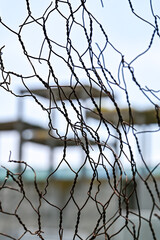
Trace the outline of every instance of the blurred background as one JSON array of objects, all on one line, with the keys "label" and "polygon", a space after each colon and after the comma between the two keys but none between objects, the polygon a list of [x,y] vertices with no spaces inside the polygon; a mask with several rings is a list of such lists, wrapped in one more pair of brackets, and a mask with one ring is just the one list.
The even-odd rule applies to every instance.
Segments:
[{"label": "blurred background", "polygon": [[[87,0],[85,5],[91,14],[84,10],[80,1],[58,1],[58,8],[55,1],[46,0],[30,1],[27,10],[27,2],[19,0],[13,1],[6,0],[0,3],[0,15],[1,19],[0,30],[1,68],[3,73],[0,78],[0,162],[1,182],[5,179],[6,172],[3,167],[14,172],[22,170],[19,165],[8,160],[24,161],[36,170],[39,189],[44,190],[46,186],[47,176],[52,172],[58,169],[54,175],[55,179],[50,178],[50,183],[41,209],[42,225],[45,230],[44,239],[62,239],[61,234],[57,229],[64,229],[64,239],[93,239],[91,234],[97,223],[97,216],[101,216],[101,209],[107,209],[108,226],[111,222],[113,211],[117,212],[120,197],[114,195],[112,199],[113,188],[109,186],[105,171],[100,166],[98,170],[102,186],[98,199],[95,198],[99,187],[98,179],[93,187],[92,197],[87,200],[94,170],[92,162],[86,161],[86,156],[78,142],[68,141],[64,162],[64,143],[52,138],[48,134],[50,122],[60,135],[75,140],[72,128],[67,132],[67,123],[64,116],[57,108],[64,110],[63,101],[73,125],[78,125],[78,119],[72,106],[63,92],[64,101],[60,99],[57,86],[61,86],[64,91],[84,117],[87,124],[91,130],[96,128],[102,144],[106,143],[108,131],[102,123],[99,128],[100,121],[96,115],[95,106],[89,94],[91,84],[95,103],[99,106],[104,117],[116,125],[118,120],[115,106],[104,90],[100,91],[100,83],[96,80],[92,82],[86,73],[86,69],[90,72],[91,79],[95,79],[93,69],[95,67],[101,79],[102,85],[111,92],[118,106],[121,110],[125,121],[129,123],[128,112],[129,103],[133,110],[135,123],[134,127],[126,125],[122,132],[122,138],[129,141],[138,171],[137,188],[137,193],[131,193],[134,187],[134,181],[130,183],[128,188],[124,187],[130,199],[130,208],[138,214],[131,214],[128,229],[121,230],[119,235],[114,236],[114,232],[118,232],[126,223],[125,215],[127,210],[122,206],[123,218],[118,217],[107,232],[114,240],[127,238],[133,239],[131,232],[135,225],[137,233],[141,223],[140,239],[156,239],[151,226],[154,225],[154,231],[158,235],[157,210],[158,194],[152,178],[150,172],[146,174],[146,163],[151,172],[159,163],[160,148],[159,144],[160,134],[155,109],[156,105],[159,111],[160,46],[158,26],[160,5],[159,1],[134,1],[132,10],[131,1],[108,1],[104,2]],[[29,200],[21,201],[22,195],[17,196],[14,191],[1,192],[1,200],[3,207],[6,211],[19,214],[30,231],[34,232],[38,225],[36,210],[34,217],[32,204],[37,208],[42,200],[35,188],[31,187],[34,182],[34,175],[30,168],[25,177],[26,183],[24,187]],[[104,149],[103,153],[107,160],[106,167],[109,175],[113,177],[112,169],[115,161],[113,151],[118,155],[120,148],[116,130],[111,125],[109,145],[112,149]],[[15,239],[20,239],[23,231],[9,214],[5,214],[1,223],[0,232],[4,232]],[[123,181],[132,179],[132,176],[129,146],[124,144],[124,151],[121,157],[121,162],[124,170]],[[104,161],[100,158],[98,146],[92,143],[93,139],[87,136],[89,140],[90,157],[95,165]],[[79,102],[71,93],[71,86],[77,85],[77,79],[67,64],[74,61],[73,71],[78,76],[79,82],[75,89]],[[44,22],[47,30],[47,35],[52,41],[52,55],[44,37],[43,26]],[[43,81],[50,84],[56,99],[52,104],[48,89],[44,87]],[[75,235],[80,209],[83,210],[83,205],[87,204],[80,219],[79,236]],[[87,34],[92,36],[92,55],[88,49]],[[71,193],[77,171],[80,177],[74,190],[74,198]],[[54,72],[55,78],[50,77],[51,72],[46,59],[50,59]],[[67,22],[70,29],[71,46],[69,46],[67,35]],[[159,167],[153,172],[159,186]],[[19,35],[25,45],[29,59],[25,54],[20,42]],[[153,193],[155,200],[145,186],[146,181]],[[106,79],[100,67],[99,60],[106,71]],[[30,232],[26,230],[23,239],[29,239]],[[78,67],[82,65],[79,59],[83,59],[86,68]],[[39,239],[39,234],[33,234],[32,239]],[[27,18],[29,6],[31,10],[31,16]],[[71,61],[67,51],[71,47]],[[100,208],[96,207],[98,200],[102,203]],[[6,222],[10,221],[10,229],[6,228]],[[103,235],[99,234],[96,239],[104,239]],[[74,13],[74,21],[70,15],[71,9]],[[136,135],[140,145],[134,140]],[[63,218],[63,228],[59,227]],[[101,26],[105,30],[107,38],[103,32]],[[78,138],[82,134],[77,130]],[[15,181],[11,187],[17,187]],[[140,209],[142,218],[138,216]],[[2,70],[2,63],[6,68]],[[127,131],[127,140],[124,138]],[[84,164],[85,168],[80,169]],[[50,133],[58,134],[54,131]],[[131,73],[134,73],[135,79]],[[103,223],[101,218],[101,227]]]},{"label": "blurred background", "polygon": [[[153,108],[152,102],[156,104],[159,102],[158,95],[160,71],[159,64],[159,38],[155,36],[151,49],[134,62],[135,57],[142,53],[148,48],[153,32],[153,28],[151,25],[155,21],[150,4],[144,1],[138,2],[134,2],[134,9],[137,14],[150,23],[150,25],[145,22],[138,19],[131,11],[129,4],[124,2],[118,3],[115,1],[105,3],[103,8],[100,1],[94,4],[90,1],[87,1],[86,6],[90,11],[98,20],[106,31],[110,42],[124,55],[125,59],[128,63],[133,61],[131,66],[135,68],[135,74],[143,89],[147,88],[156,91],[157,98],[149,92],[147,94],[151,101],[139,90],[137,85],[132,80],[126,69],[125,76],[127,80],[127,88],[132,108],[143,111]],[[48,129],[48,117],[46,113],[41,110],[32,97],[17,98],[2,88],[0,90],[0,107],[1,111],[0,116],[1,122],[16,121],[19,117],[28,122],[40,125]],[[27,76],[32,75],[32,70],[23,53],[21,47],[15,34],[8,30],[1,24],[0,28],[1,34],[1,47],[5,45],[2,51],[3,61],[6,69]],[[7,0],[1,3],[0,15],[2,20],[6,24],[14,31],[18,31],[19,27],[26,18],[27,12],[26,5],[21,1],[11,2]],[[29,54],[38,55],[43,39],[41,28],[37,25],[33,23],[27,25],[23,28],[22,33],[23,40],[26,45]],[[16,131],[1,131],[1,154],[0,158],[3,165],[8,163],[10,151],[12,152],[12,158],[18,159],[18,152],[17,147],[19,137]],[[39,145],[27,143],[24,149],[23,160],[27,161],[37,168],[47,168],[46,159],[48,152],[48,148],[44,146],[39,147]],[[66,39],[65,20],[56,12],[48,18],[47,27],[48,34],[60,44],[65,45]],[[145,156],[150,163],[154,165],[159,161],[159,147],[157,146],[159,137],[159,131],[145,134]],[[106,66],[115,78],[119,77],[118,70],[121,56],[109,45],[105,57],[105,62]],[[70,85],[70,72],[63,61],[57,57],[53,63],[55,73],[61,85]],[[86,47],[85,37],[81,29],[77,26],[72,31],[72,40],[80,53]],[[32,15],[39,19],[51,2],[49,1],[38,1],[38,6],[36,1],[30,1],[30,7],[32,10]],[[102,50],[107,41],[95,23],[93,34],[93,48],[98,55],[99,51],[96,42]],[[114,86],[113,90],[118,103],[121,108],[127,107],[126,98],[123,91],[118,87]],[[23,84],[14,75],[9,88],[15,93],[19,94],[24,88]],[[44,80],[47,78],[48,69],[46,65],[35,62],[36,70]],[[38,89],[44,87],[36,79],[28,78],[26,82],[30,89]],[[88,84],[86,73],[81,69],[75,69],[76,72],[83,83]],[[70,13],[66,4],[59,3],[59,10],[66,15]],[[112,104],[105,98],[102,103],[104,107],[112,109]],[[159,8],[158,1],[154,1],[153,8],[155,16]],[[149,131],[156,131],[158,128],[156,124],[150,124]],[[76,20],[82,21],[81,11],[77,11]],[[56,52],[63,53],[63,49],[54,46]],[[74,10],[79,4],[79,0],[77,3],[71,2]],[[63,123],[59,123],[58,116],[55,116],[59,129]],[[47,48],[43,48],[43,56],[47,56]],[[47,99],[41,99],[42,103],[48,105]],[[88,19],[85,15],[86,27],[88,23]],[[145,126],[141,126],[140,131],[145,129]],[[89,62],[86,55],[84,61]],[[34,161],[30,160],[34,157]],[[77,30],[79,35],[77,36]]]}]

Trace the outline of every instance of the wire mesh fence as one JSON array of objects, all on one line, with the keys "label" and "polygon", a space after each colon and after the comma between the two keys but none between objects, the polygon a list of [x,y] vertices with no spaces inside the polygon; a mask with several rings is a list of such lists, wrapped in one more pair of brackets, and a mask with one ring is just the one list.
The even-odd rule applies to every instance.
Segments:
[{"label": "wire mesh fence", "polygon": [[[1,238],[18,239],[122,239],[147,239],[145,233],[151,239],[158,239],[159,231],[157,224],[160,218],[160,195],[158,187],[160,181],[159,164],[151,164],[144,152],[142,137],[152,133],[159,133],[160,120],[159,109],[159,90],[145,85],[145,80],[135,73],[137,66],[141,66],[140,60],[156,47],[155,42],[159,40],[159,16],[152,0],[146,5],[150,11],[150,21],[137,12],[132,1],[126,2],[129,14],[140,24],[150,31],[150,35],[147,39],[148,43],[131,60],[127,60],[124,53],[111,41],[106,28],[99,21],[90,9],[93,3],[89,1],[48,1],[48,6],[41,8],[39,13],[35,14],[38,3],[34,6],[33,1],[25,0],[23,4],[23,14],[20,18],[21,22],[14,26],[1,16],[0,23],[0,30],[10,38],[0,48],[1,81],[0,86],[8,92],[18,98],[31,98],[41,108],[40,119],[42,111],[46,113],[48,120],[48,129],[43,129],[32,124],[28,125],[20,119],[16,128],[19,132],[21,137],[21,143],[28,141],[45,144],[51,148],[62,147],[58,154],[57,163],[52,166],[42,180],[41,175],[27,161],[23,161],[21,151],[18,160],[13,159],[10,153],[9,162],[17,165],[14,170],[4,166],[5,176],[1,175],[0,198],[0,207],[1,223],[0,232]],[[134,109],[133,104],[134,98],[139,98],[140,105],[144,105],[142,99],[150,104],[148,109]],[[105,2],[100,1],[93,4],[103,9]],[[66,80],[62,81],[60,72],[65,72]],[[17,81],[21,89],[19,93],[16,89]],[[78,153],[79,163],[75,164],[77,160],[74,153]],[[19,14],[18,6],[12,13]],[[40,89],[36,89],[34,84],[39,84]],[[111,68],[109,61],[115,62]],[[27,136],[26,129],[32,132]],[[122,107],[121,101],[125,102],[125,107]],[[54,230],[49,238],[50,229]],[[7,129],[7,123],[1,127]],[[10,224],[6,229],[6,221]],[[118,98],[119,94],[123,100]]]}]

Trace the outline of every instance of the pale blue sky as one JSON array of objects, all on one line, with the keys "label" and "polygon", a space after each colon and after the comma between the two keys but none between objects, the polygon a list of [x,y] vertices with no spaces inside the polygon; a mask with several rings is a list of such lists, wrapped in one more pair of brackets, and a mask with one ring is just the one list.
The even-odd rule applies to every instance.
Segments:
[{"label": "pale blue sky", "polygon": [[[114,0],[104,1],[104,8],[102,8],[100,1],[87,0],[86,5],[90,11],[102,25],[106,32],[109,40],[113,45],[117,49],[123,54],[126,62],[129,63],[139,54],[146,50],[149,45],[154,28],[150,25],[140,20],[132,13],[127,0],[120,1]],[[159,37],[155,36],[152,47],[148,52],[137,59],[132,65],[135,69],[135,76],[142,87],[148,87],[155,90],[159,90],[160,70],[160,44]],[[14,71],[24,75],[32,75],[33,71],[24,56],[16,35],[10,32],[0,24],[0,47],[5,46],[3,50],[3,60],[7,70]],[[18,31],[20,23],[22,24],[27,15],[25,1],[19,0],[12,1],[8,0],[4,1],[0,0],[0,14],[2,21],[15,31]],[[43,40],[42,30],[38,25],[28,24],[21,33],[27,47],[28,53],[37,56]],[[47,24],[47,28],[49,36],[60,44],[65,46],[66,42],[66,24],[63,18],[56,14],[51,14]],[[16,119],[18,112],[17,99],[0,88],[0,121],[7,119]],[[152,106],[133,82],[127,68],[125,74],[130,100],[133,106],[143,110],[144,109]],[[4,164],[8,158],[10,149],[15,159],[18,157],[14,147],[16,136],[12,134],[12,136],[1,134],[0,142],[1,156]],[[45,125],[47,124],[46,114],[39,109],[39,107],[30,99],[26,99],[25,119],[29,119],[32,115],[32,121],[41,122]],[[116,80],[121,57],[110,45],[105,52],[105,62],[106,66],[112,73]],[[150,7],[150,1],[142,0],[134,0],[132,2],[136,13],[154,25],[154,19]],[[63,84],[67,84],[70,73],[63,61],[58,58],[52,58],[56,75]],[[72,39],[74,47],[81,53],[86,49],[86,42],[82,28],[78,27],[73,27],[72,34]],[[42,163],[42,168],[46,166],[45,156],[46,152],[45,148],[25,148],[25,160],[33,157]],[[52,1],[47,0],[31,0],[30,4],[32,15],[36,18],[40,17]],[[96,43],[98,43],[101,49],[105,46],[106,40],[102,34],[98,25],[94,23],[93,28],[93,35],[92,46],[97,56],[99,53]],[[45,63],[39,64],[35,62],[35,66],[38,72],[43,79],[47,78],[48,67]],[[117,96],[117,100],[120,106],[126,106],[126,101],[123,90],[122,92],[119,88],[113,87]],[[11,88],[17,92],[22,86],[18,78],[13,78]],[[153,137],[152,145],[154,146],[153,154],[155,163],[160,149],[154,143],[159,137]],[[59,8],[67,18],[69,11],[65,4],[60,3]],[[55,46],[54,50],[65,58],[66,54],[65,49]],[[76,73],[85,82],[86,76],[85,71],[76,69]],[[155,15],[159,13],[160,3],[156,0],[153,5]],[[38,86],[37,82],[32,79],[27,81],[28,86],[32,88]],[[73,9],[76,9],[80,1],[71,1],[73,5]],[[82,22],[81,15],[79,12],[75,15],[77,21]],[[83,59],[88,67],[90,65],[88,55]],[[86,26],[89,32],[89,24],[88,17],[85,16]],[[48,53],[47,47],[45,47],[42,56],[46,57]],[[73,53],[74,62],[79,64],[77,56]],[[149,95],[156,104],[159,101],[150,95]],[[40,110],[41,112],[41,119],[39,115]],[[105,106],[109,103],[104,102]],[[105,81],[102,76],[102,80]]]}]

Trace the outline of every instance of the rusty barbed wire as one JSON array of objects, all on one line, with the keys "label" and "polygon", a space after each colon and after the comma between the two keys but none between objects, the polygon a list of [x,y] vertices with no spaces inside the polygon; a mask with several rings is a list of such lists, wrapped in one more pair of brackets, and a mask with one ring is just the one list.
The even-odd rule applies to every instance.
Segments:
[{"label": "rusty barbed wire", "polygon": [[[76,2],[68,0],[64,1],[58,0],[48,2],[41,16],[34,15],[33,2],[26,0],[24,4],[26,13],[17,30],[13,27],[1,15],[0,26],[5,32],[14,36],[25,61],[25,69],[21,66],[19,70],[14,71],[14,67],[9,65],[6,59],[13,56],[6,54],[9,45],[7,41],[0,46],[0,64],[1,74],[0,87],[16,97],[24,99],[28,97],[34,100],[41,109],[46,112],[48,119],[48,129],[38,128],[25,125],[24,129],[33,130],[33,134],[47,132],[45,143],[52,148],[63,147],[62,156],[56,167],[50,170],[42,181],[37,172],[30,164],[21,159],[13,160],[10,153],[9,162],[14,163],[16,167],[12,170],[5,166],[1,167],[5,173],[5,177],[1,178],[0,193],[0,211],[1,219],[12,223],[14,231],[7,230],[4,226],[0,227],[0,236],[9,239],[48,239],[46,227],[57,230],[52,239],[66,239],[66,229],[71,228],[70,239],[84,239],[88,240],[97,239],[121,239],[123,233],[130,239],[142,239],[143,225],[147,224],[152,239],[157,240],[158,236],[154,221],[154,217],[159,220],[160,201],[159,182],[159,164],[152,167],[148,164],[144,156],[138,136],[151,132],[159,132],[160,119],[159,110],[159,89],[154,89],[143,85],[136,74],[135,63],[152,49],[155,39],[159,39],[159,17],[156,13],[152,0],[150,3],[150,8],[154,21],[150,21],[137,13],[134,3],[128,0],[129,11],[140,22],[153,31],[148,39],[148,45],[129,62],[123,52],[116,47],[104,27],[90,9],[88,1],[81,0]],[[132,93],[129,89],[129,78],[152,107],[151,109],[142,111],[134,109],[130,97]],[[78,147],[82,153],[82,163],[75,169],[68,159],[68,150],[70,146]],[[115,73],[107,65],[108,48],[119,57],[118,67],[115,66]],[[64,36],[57,40],[54,31],[56,16],[58,29],[63,21],[63,30],[59,30]],[[144,214],[143,202],[148,200],[141,197],[142,191],[147,194],[149,199],[149,207]],[[57,62],[62,64],[61,71],[66,71],[66,80],[62,82],[60,74],[57,69]],[[126,108],[122,108],[117,96],[117,89],[126,101]],[[62,180],[68,173],[62,173],[61,168],[64,162],[69,173],[68,178],[62,184]],[[64,121],[63,127],[56,124],[53,118],[53,114]],[[23,90],[19,92],[15,91],[13,86],[18,81]],[[31,87],[33,82],[39,83],[42,89],[38,90]],[[109,102],[112,109],[105,108],[104,99]],[[48,99],[47,107],[39,96]],[[148,124],[155,124],[155,130],[150,130]],[[143,130],[136,127],[144,124],[148,127]],[[41,140],[36,137],[28,140],[35,142]],[[41,34],[33,37],[38,28]],[[25,36],[33,41],[28,45]],[[13,198],[13,204],[9,204],[8,198]],[[82,81],[81,72],[85,77],[85,81]],[[135,154],[135,146],[138,153],[138,158]],[[104,4],[102,0],[100,4],[104,9]],[[104,40],[100,42],[100,35]],[[26,177],[30,171],[30,178]],[[14,55],[12,60],[17,61]],[[88,220],[87,214],[92,217]],[[83,231],[87,231],[84,237]],[[94,124],[90,123],[92,118]],[[138,166],[140,161],[142,167]],[[83,50],[81,45],[83,41]],[[14,232],[18,229],[18,233]]]}]

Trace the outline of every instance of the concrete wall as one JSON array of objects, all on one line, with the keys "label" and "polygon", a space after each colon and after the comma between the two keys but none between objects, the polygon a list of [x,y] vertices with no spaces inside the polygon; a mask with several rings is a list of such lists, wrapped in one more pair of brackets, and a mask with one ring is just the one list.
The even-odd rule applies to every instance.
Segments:
[{"label": "concrete wall", "polygon": [[[77,223],[77,216],[80,209],[81,209],[81,213],[78,226],[78,233],[82,239],[86,239],[93,231],[103,211],[103,207],[105,207],[106,217],[106,228],[108,227],[107,234],[112,235],[125,225],[125,217],[118,217],[112,225],[113,219],[110,219],[118,210],[119,199],[117,195],[113,194],[113,190],[106,180],[101,180],[101,186],[96,180],[94,183],[91,192],[91,197],[89,198],[88,192],[90,185],[90,181],[87,179],[81,179],[76,183],[73,196],[71,198],[71,191],[73,184],[73,180],[64,180],[52,179],[49,183],[46,194],[39,203],[39,195],[33,183],[34,182],[26,181],[24,185],[25,194],[26,198],[24,198],[24,193],[20,192],[20,188],[17,184],[10,181],[6,184],[11,188],[2,188],[0,191],[0,199],[2,207],[4,213],[0,212],[0,232],[7,234],[17,239],[22,235],[25,231],[14,214],[17,214],[28,229],[32,232],[38,231],[38,215],[36,212],[40,205],[41,224],[42,230],[44,232],[43,236],[45,240],[55,239],[60,239],[58,232],[60,221],[60,214],[62,209],[62,224],[64,240],[73,239],[74,234]],[[139,180],[137,180],[137,189],[141,210],[141,214],[149,218],[153,204],[152,199],[145,185]],[[128,230],[123,229],[117,237],[113,237],[114,240],[121,240],[125,238],[128,240],[133,238]],[[146,228],[150,237],[149,240],[152,239],[152,235],[149,229],[149,225],[146,221],[142,221],[143,228],[139,239],[146,240],[145,234]],[[156,202],[158,202],[153,182],[150,180],[148,181]],[[22,239],[40,239],[37,235],[31,235],[28,231]],[[38,182],[38,187],[44,194],[44,189],[46,185],[46,181]],[[138,226],[139,218],[135,215],[130,214],[129,217]],[[156,234],[159,230],[156,224],[157,217],[153,215],[153,220]],[[99,240],[104,239],[104,235],[100,235],[95,238]],[[103,221],[101,220],[99,225],[102,229],[104,233]],[[122,207],[122,215],[126,216],[125,207]],[[132,231],[133,224],[130,222],[128,226]],[[133,212],[138,213],[136,203]],[[0,235],[1,240],[9,238]],[[120,214],[118,212],[114,219]],[[37,210],[33,211],[33,206]],[[156,208],[154,212],[158,212]],[[159,184],[160,180],[157,178]],[[134,202],[134,195],[132,201]],[[95,197],[97,201],[95,203]],[[79,239],[77,236],[75,239]]]}]

